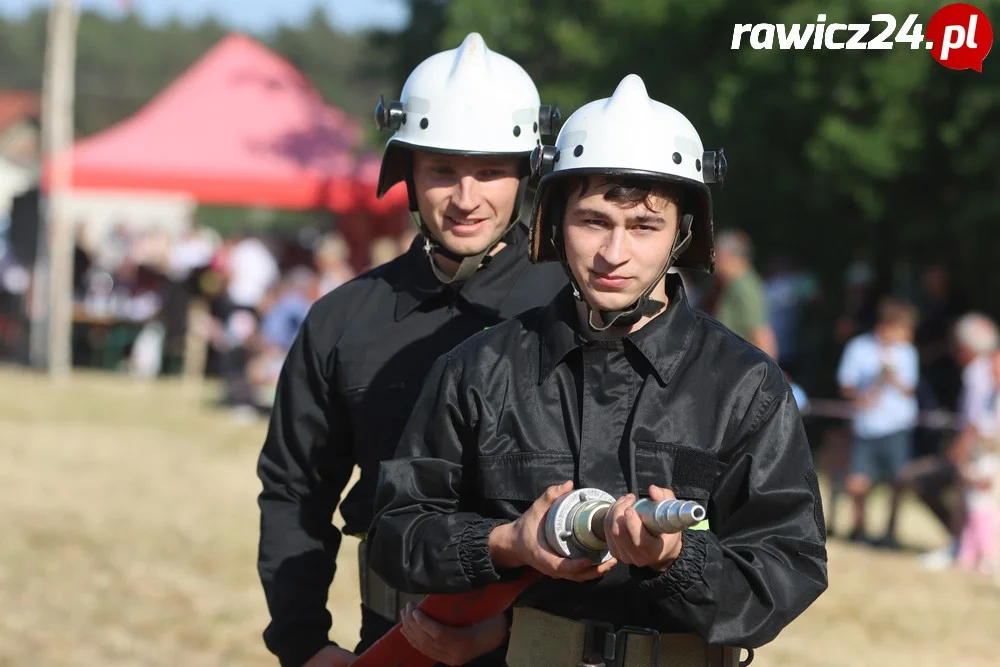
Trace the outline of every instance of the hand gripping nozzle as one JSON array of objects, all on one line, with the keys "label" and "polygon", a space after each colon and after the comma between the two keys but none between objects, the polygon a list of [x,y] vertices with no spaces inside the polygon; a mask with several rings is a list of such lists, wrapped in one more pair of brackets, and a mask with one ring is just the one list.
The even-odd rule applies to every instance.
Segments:
[{"label": "hand gripping nozzle", "polygon": [[[547,543],[556,553],[569,558],[591,558],[602,562],[610,558],[604,530],[604,521],[615,500],[612,496],[598,489],[586,488],[572,491],[559,498],[550,509],[546,517],[545,531]],[[632,505],[649,533],[659,535],[680,532],[703,521],[707,515],[704,507],[697,502],[672,499],[657,502],[647,499],[641,499]]]}]

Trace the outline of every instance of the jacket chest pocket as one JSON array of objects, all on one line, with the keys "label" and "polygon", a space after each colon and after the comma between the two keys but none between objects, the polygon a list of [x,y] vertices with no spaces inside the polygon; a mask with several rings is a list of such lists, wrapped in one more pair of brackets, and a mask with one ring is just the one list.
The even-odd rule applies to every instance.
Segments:
[{"label": "jacket chest pocket", "polygon": [[687,500],[697,500],[703,504],[707,503],[717,479],[723,468],[723,463],[712,453],[676,444],[647,441],[638,441],[635,448],[635,477],[637,485],[636,493],[642,497],[648,497],[648,488],[651,484],[672,490],[677,498]]},{"label": "jacket chest pocket", "polygon": [[382,373],[364,373],[352,368],[355,372],[347,377],[341,392],[349,413],[358,458],[362,461],[373,459],[379,460],[392,456],[412,410],[416,391],[413,383],[404,378],[386,376]]},{"label": "jacket chest pocket", "polygon": [[503,455],[480,456],[478,460],[479,492],[486,501],[507,502],[523,511],[535,501],[549,486],[556,485],[575,478],[575,459],[572,454],[555,454],[532,452],[517,452]]}]

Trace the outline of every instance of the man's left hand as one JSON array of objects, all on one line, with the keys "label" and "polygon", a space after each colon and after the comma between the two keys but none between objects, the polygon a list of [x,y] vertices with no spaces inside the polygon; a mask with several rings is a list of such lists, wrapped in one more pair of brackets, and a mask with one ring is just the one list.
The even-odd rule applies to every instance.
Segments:
[{"label": "man's left hand", "polygon": [[[654,536],[646,529],[638,515],[632,508],[637,499],[633,494],[627,494],[614,503],[605,519],[605,529],[606,539],[610,552],[618,561],[641,567],[647,567],[661,571],[667,570],[679,556],[682,545],[681,533],[677,533]],[[676,498],[671,490],[651,485],[649,489],[651,500],[655,502]]]},{"label": "man's left hand", "polygon": [[453,627],[439,623],[422,613],[414,604],[407,604],[401,613],[401,631],[412,646],[422,653],[440,663],[452,666],[462,665],[501,646],[507,635],[508,627],[506,617],[502,614],[490,618],[478,624],[467,627]]}]

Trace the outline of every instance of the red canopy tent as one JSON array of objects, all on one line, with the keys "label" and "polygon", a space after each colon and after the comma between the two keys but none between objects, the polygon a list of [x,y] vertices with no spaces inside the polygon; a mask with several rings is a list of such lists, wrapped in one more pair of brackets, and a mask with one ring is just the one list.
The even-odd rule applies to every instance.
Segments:
[{"label": "red canopy tent", "polygon": [[[181,76],[132,117],[109,129],[75,144],[73,155],[73,188],[88,189],[106,188],[185,192],[202,204],[268,207],[290,209],[324,208],[343,213],[373,207],[375,186],[370,174],[370,161],[357,155],[362,128],[343,111],[325,104],[318,92],[292,64],[245,35],[234,34],[222,40]],[[381,212],[406,205],[405,190],[398,189],[377,205]]]}]

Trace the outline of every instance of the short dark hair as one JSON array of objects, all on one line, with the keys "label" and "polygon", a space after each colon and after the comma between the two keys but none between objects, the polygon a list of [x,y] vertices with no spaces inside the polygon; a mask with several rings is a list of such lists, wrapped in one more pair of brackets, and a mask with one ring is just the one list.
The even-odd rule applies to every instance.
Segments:
[{"label": "short dark hair", "polygon": [[577,188],[579,196],[585,195],[590,189],[610,184],[615,185],[605,192],[603,199],[620,205],[634,206],[643,203],[648,210],[653,210],[651,198],[656,195],[676,204],[679,209],[683,210],[686,190],[678,184],[637,176],[619,176],[600,174],[580,174],[561,179],[554,184],[555,195],[565,201],[573,190]]}]

